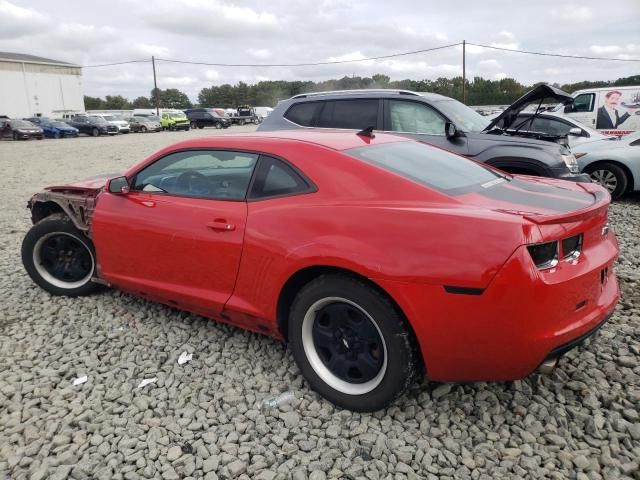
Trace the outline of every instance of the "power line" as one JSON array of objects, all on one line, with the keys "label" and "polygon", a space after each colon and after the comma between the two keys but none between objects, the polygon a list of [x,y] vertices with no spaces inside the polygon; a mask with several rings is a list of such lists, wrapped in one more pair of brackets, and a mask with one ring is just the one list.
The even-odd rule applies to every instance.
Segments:
[{"label": "power line", "polygon": [[322,62],[278,64],[238,64],[218,63],[198,62],[194,61],[176,60],[156,58],[156,61],[185,64],[212,66],[225,67],[290,67],[313,66],[329,65],[360,62],[392,58],[397,57],[411,55],[439,50],[454,47],[462,44],[460,42],[452,44],[418,50],[387,55],[358,59],[348,60],[326,61]]},{"label": "power line", "polygon": [[142,59],[140,60],[135,60],[127,61],[112,63],[101,64],[91,65],[85,65],[81,67],[83,68],[92,68],[99,67],[112,66],[128,64],[137,63],[148,63],[152,61],[149,59]]},{"label": "power line", "polygon": [[609,61],[632,62],[640,62],[640,59],[625,59],[617,58],[597,57],[573,55],[558,54],[512,49],[506,48],[466,42],[466,44],[489,49],[532,55],[579,59]]},{"label": "power line", "polygon": [[[262,67],[266,68],[273,67],[292,67],[315,66],[354,63],[400,57],[435,51],[445,49],[462,45],[463,42],[456,43],[423,49],[386,55],[357,59],[299,63],[261,64],[238,64],[205,62],[157,58],[154,60],[171,63],[223,67],[253,67],[258,68]],[[532,55],[565,58],[604,61],[631,62],[640,62],[637,58],[628,59],[571,55],[513,49],[488,45],[466,42],[466,44],[478,47],[508,52]],[[127,61],[83,66],[82,68],[94,68],[139,63],[150,63],[151,59],[140,59]]]}]

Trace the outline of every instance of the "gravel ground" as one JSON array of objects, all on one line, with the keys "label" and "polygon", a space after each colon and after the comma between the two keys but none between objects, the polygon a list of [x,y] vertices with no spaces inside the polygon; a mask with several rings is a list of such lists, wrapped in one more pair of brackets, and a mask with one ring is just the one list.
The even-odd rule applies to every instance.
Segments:
[{"label": "gravel ground", "polygon": [[[175,140],[220,132],[210,129],[195,132],[122,135],[118,137],[0,143],[0,163],[3,168],[0,199],[0,478],[22,479],[251,478],[260,480],[345,478],[356,479],[473,478],[640,479],[640,195],[632,196],[612,206],[611,217],[623,250],[617,269],[624,295],[617,311],[595,342],[567,355],[551,377],[534,376],[512,383],[438,384],[424,382],[385,411],[365,415],[339,410],[308,389],[287,350],[278,342],[113,291],[78,299],[54,298],[33,285],[20,265],[20,243],[30,224],[25,206],[29,195],[43,186],[121,170]],[[291,390],[296,394],[293,403],[263,412],[256,405],[265,397]],[[193,360],[180,366],[176,359],[184,351],[193,353]],[[74,387],[73,380],[86,374],[88,382]],[[137,389],[142,380],[156,377],[156,382]],[[253,127],[236,127],[232,131],[249,130]]]}]

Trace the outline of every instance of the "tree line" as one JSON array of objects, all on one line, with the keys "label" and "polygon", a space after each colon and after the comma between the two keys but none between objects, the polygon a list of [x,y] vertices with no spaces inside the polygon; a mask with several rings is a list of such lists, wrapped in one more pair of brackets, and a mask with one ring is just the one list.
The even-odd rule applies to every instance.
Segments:
[{"label": "tree line", "polygon": [[[228,84],[203,88],[198,95],[198,106],[210,107],[235,108],[242,105],[265,106],[275,106],[278,101],[298,94],[311,92],[368,88],[391,88],[436,93],[461,100],[463,82],[461,77],[415,80],[392,80],[387,75],[377,74],[370,77],[353,76],[316,82],[312,81],[262,81],[252,85],[240,82],[234,85]],[[122,110],[136,108],[154,108],[157,95],[159,107],[185,109],[194,106],[185,93],[177,89],[152,90],[149,97],[141,96],[131,101],[121,95],[109,96],[103,98],[84,96],[86,110],[101,109]],[[466,104],[471,105],[498,105],[509,104],[539,83],[532,85],[524,85],[512,78],[491,80],[479,77],[466,81]],[[614,81],[585,81],[568,84],[552,84],[565,91],[572,92],[581,89],[590,88],[640,85],[640,75],[618,78]]]}]

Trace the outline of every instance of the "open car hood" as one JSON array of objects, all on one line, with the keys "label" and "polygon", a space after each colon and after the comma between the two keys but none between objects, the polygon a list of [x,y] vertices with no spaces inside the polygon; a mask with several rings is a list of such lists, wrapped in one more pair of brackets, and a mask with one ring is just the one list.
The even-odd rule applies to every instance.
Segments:
[{"label": "open car hood", "polygon": [[488,132],[497,127],[502,130],[506,130],[510,128],[517,118],[519,113],[532,103],[541,101],[545,99],[551,99],[556,101],[565,105],[573,102],[573,97],[567,93],[559,89],[546,84],[541,84],[528,92],[514,102],[498,116],[490,122],[490,124],[482,131]]}]

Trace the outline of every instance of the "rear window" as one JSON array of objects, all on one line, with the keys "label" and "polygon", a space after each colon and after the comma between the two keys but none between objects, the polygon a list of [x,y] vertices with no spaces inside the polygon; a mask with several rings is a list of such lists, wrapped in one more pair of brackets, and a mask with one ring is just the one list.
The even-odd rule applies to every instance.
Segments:
[{"label": "rear window", "polygon": [[356,100],[344,100],[326,101],[323,108],[318,121],[318,127],[331,128],[354,129],[363,129],[372,126],[376,129],[377,123],[379,99],[358,99]]},{"label": "rear window", "polygon": [[299,103],[292,106],[289,109],[285,114],[284,117],[292,122],[301,126],[312,126],[312,122],[315,114],[316,109],[320,104],[317,102],[308,102],[304,103]]},{"label": "rear window", "polygon": [[505,177],[482,165],[444,150],[418,142],[396,142],[387,144],[369,146],[346,150],[345,153],[362,160],[429,187],[451,195],[465,193],[503,181]]}]

